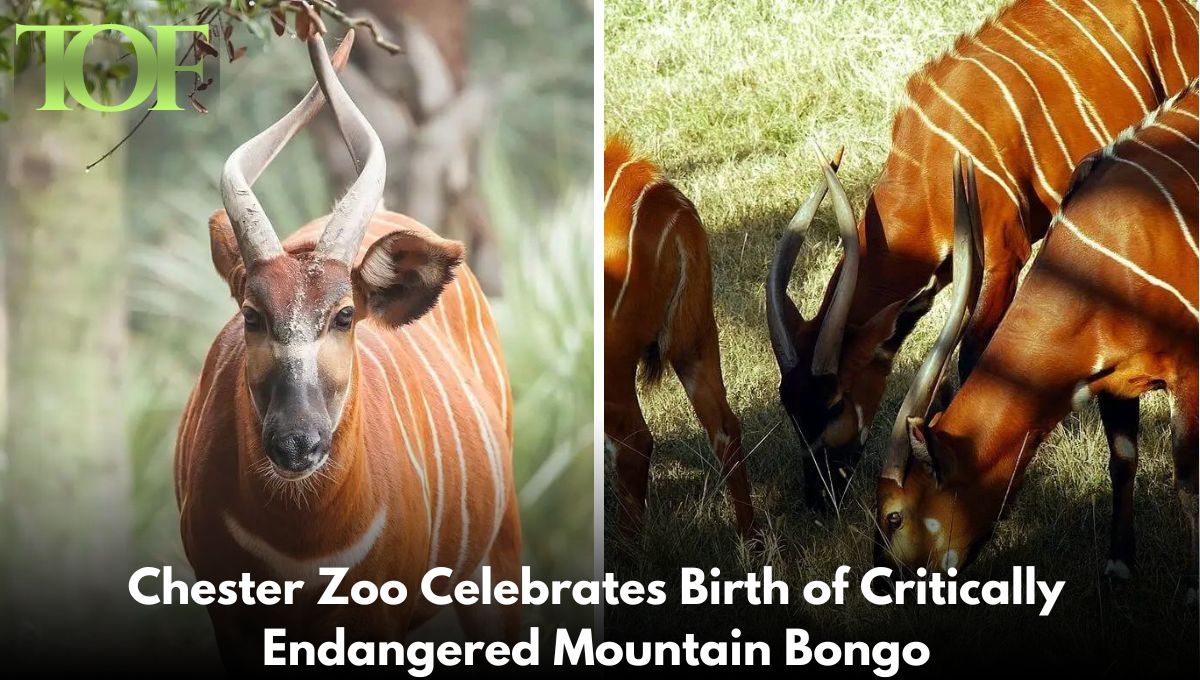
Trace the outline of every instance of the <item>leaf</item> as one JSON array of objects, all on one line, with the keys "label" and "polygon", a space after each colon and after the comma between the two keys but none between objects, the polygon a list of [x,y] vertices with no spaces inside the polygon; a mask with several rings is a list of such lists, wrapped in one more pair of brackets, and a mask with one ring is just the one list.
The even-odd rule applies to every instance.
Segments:
[{"label": "leaf", "polygon": [[282,11],[276,10],[271,13],[270,18],[273,30],[277,36],[283,36],[287,29],[286,19]]},{"label": "leaf", "polygon": [[248,49],[244,46],[237,48],[230,53],[229,60],[231,63],[243,57]]},{"label": "leaf", "polygon": [[132,75],[132,67],[127,63],[114,63],[108,70],[108,74],[111,78],[118,79],[123,79]]},{"label": "leaf", "polygon": [[0,123],[7,122],[9,119],[9,115],[7,112],[0,110]]},{"label": "leaf", "polygon": [[223,36],[226,41],[229,41],[234,29],[231,23],[226,22],[224,25]]},{"label": "leaf", "polygon": [[205,56],[210,56],[215,58],[219,56],[218,50],[202,37],[198,36],[195,39],[195,44],[198,51]]},{"label": "leaf", "polygon": [[197,91],[202,91],[206,90],[213,84],[214,80],[213,78],[210,78],[205,81],[197,85],[196,88]]},{"label": "leaf", "polygon": [[194,93],[189,95],[189,100],[195,110],[202,114],[208,113],[208,109],[201,103],[197,100]]}]

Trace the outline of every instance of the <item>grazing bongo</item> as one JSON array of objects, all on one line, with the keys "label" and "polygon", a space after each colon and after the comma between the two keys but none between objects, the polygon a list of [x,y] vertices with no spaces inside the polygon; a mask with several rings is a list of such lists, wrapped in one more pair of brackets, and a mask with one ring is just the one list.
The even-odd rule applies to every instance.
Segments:
[{"label": "grazing bongo", "polygon": [[[1197,431],[1198,255],[1197,240],[1198,95],[1194,83],[1080,165],[1042,249],[980,361],[946,410],[927,420],[930,393],[949,358],[953,343],[935,345],[921,372],[935,377],[915,381],[897,419],[878,490],[877,520],[882,538],[877,549],[876,562],[915,568],[945,569],[969,565],[1016,493],[1040,441],[1069,413],[1096,396],[1129,401],[1150,390],[1166,390],[1172,398],[1176,484],[1193,529],[1191,579],[1196,577]],[[1113,471],[1115,513],[1107,574],[1127,578],[1134,565],[1132,498],[1136,457],[1132,442],[1116,440]]]},{"label": "grazing bongo", "polygon": [[711,267],[706,234],[693,204],[668,181],[651,161],[635,158],[623,141],[610,137],[605,146],[604,261],[605,324],[604,365],[606,449],[615,459],[621,528],[628,532],[639,526],[646,501],[650,465],[654,443],[639,405],[635,382],[640,364],[645,383],[656,383],[669,363],[682,383],[718,459],[734,505],[739,532],[747,536],[752,528],[753,514],[742,446],[740,424],[728,405],[721,370],[717,328],[714,318]]},{"label": "grazing bongo", "polygon": [[[403,215],[379,210],[385,167],[379,137],[342,88],[319,35],[307,43],[318,83],[292,112],[233,152],[220,182],[225,208],[210,218],[213,261],[241,310],[216,337],[182,417],[176,445],[175,482],[184,548],[198,580],[237,580],[243,572],[258,580],[304,580],[308,586],[295,605],[208,607],[223,659],[230,668],[262,665],[263,628],[284,627],[290,640],[328,640],[337,626],[353,641],[403,640],[409,630],[431,617],[437,609],[419,597],[421,577],[434,566],[449,567],[453,575],[434,585],[444,592],[489,564],[498,580],[520,578],[520,527],[511,461],[512,411],[509,386],[492,317],[475,277],[461,261],[464,249]],[[317,113],[328,98],[360,175],[328,217],[309,223],[281,244],[251,185],[279,151]],[[342,595],[354,581],[401,582],[410,594],[401,604],[317,605],[327,579],[318,572],[324,567],[347,568]],[[457,611],[469,635],[516,637],[520,624],[519,606],[506,607],[494,629],[467,606]],[[348,36],[333,59],[343,65],[352,42]]]},{"label": "grazing bongo", "polygon": [[[1197,76],[1197,11],[1183,0],[1018,0],[916,73],[907,83],[907,98],[893,121],[891,150],[856,229],[842,229],[843,259],[835,270],[816,317],[804,320],[786,292],[808,221],[795,220],[779,241],[767,285],[769,333],[780,371],[780,400],[805,444],[806,496],[810,505],[821,506],[826,492],[838,496],[858,458],[883,394],[894,356],[939,289],[949,281],[952,208],[946,171],[955,153],[972,160],[979,174],[979,196],[983,217],[983,285],[978,305],[965,332],[959,365],[960,376],[968,375],[1012,300],[1020,271],[1060,205],[1070,177],[1085,156],[1103,146]],[[1106,399],[1102,409],[1112,437],[1136,441],[1136,405]]]}]

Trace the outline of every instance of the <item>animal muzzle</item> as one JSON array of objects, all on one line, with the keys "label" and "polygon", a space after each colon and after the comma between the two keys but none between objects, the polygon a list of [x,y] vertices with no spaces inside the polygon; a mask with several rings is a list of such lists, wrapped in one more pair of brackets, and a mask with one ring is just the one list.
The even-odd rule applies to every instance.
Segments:
[{"label": "animal muzzle", "polygon": [[266,453],[278,475],[289,480],[303,479],[317,470],[329,457],[331,437],[326,429],[309,426],[279,430],[264,436]]}]

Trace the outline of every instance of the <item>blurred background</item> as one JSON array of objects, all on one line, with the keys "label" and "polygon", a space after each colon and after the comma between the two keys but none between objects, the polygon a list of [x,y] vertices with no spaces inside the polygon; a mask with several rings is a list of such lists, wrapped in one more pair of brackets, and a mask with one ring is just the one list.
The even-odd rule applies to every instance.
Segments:
[{"label": "blurred background", "polygon": [[[172,483],[172,461],[178,417],[215,333],[238,309],[211,263],[206,218],[220,203],[216,180],[230,150],[283,115],[314,81],[302,43],[288,36],[276,37],[266,14],[240,20],[219,10],[230,3],[164,1],[107,3],[148,24],[183,22],[208,6],[218,56],[207,60],[204,74],[217,82],[194,95],[193,111],[153,113],[111,157],[85,171],[139,124],[145,108],[121,114],[35,112],[42,100],[41,67],[28,68],[0,86],[0,293],[0,537],[0,604],[5,612],[5,644],[50,655],[81,624],[120,621],[101,610],[109,593],[125,601],[125,579],[135,566],[169,564],[186,574]],[[336,6],[351,16],[370,16],[406,52],[393,56],[360,33],[343,81],[385,141],[389,164],[386,204],[468,244],[470,261],[491,296],[514,389],[516,468],[525,538],[525,561],[541,579],[588,577],[592,567],[593,317],[592,250],[593,8],[590,0],[345,0]],[[255,187],[274,223],[285,232],[327,212],[349,179],[345,148],[324,115],[288,146]],[[207,616],[196,606],[137,610],[133,626],[157,641],[164,654],[196,652],[209,646]],[[11,41],[13,19],[28,23],[96,23],[85,3],[33,2],[0,8],[0,34]],[[591,610],[541,608],[527,612],[528,624],[590,624]],[[99,46],[90,53],[99,77],[122,74],[121,60]],[[347,28],[325,14],[328,32],[340,37]]]}]

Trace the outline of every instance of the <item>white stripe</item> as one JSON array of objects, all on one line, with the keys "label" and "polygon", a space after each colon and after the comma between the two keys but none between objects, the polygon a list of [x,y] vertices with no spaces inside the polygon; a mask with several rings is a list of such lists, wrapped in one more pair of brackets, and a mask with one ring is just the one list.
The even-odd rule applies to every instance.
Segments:
[{"label": "white stripe", "polygon": [[981,172],[999,185],[1018,208],[1018,210],[1022,210],[1022,203],[1012,189],[994,172],[968,149],[949,133],[934,124],[916,104],[910,100],[908,104],[917,114],[924,124],[937,135],[952,145],[962,156],[971,158],[976,166]]},{"label": "white stripe", "polygon": [[[426,328],[426,333],[433,340],[433,344],[454,374],[475,416],[480,436],[493,473],[495,495],[493,509],[493,528],[485,546],[484,555],[494,541],[501,523],[505,488],[497,442],[481,406],[469,388],[455,363],[447,353],[445,348]],[[432,374],[432,367],[417,343],[412,342],[411,347]],[[401,328],[406,336],[410,336],[409,326]]]},{"label": "white stripe", "polygon": [[604,210],[606,211],[610,199],[613,192],[619,181],[621,175],[627,167],[637,162],[637,159],[630,159],[619,166],[614,175],[612,180],[606,191],[604,201]]},{"label": "white stripe", "polygon": [[470,359],[473,370],[477,379],[482,380],[482,376],[475,353],[473,340],[470,330],[469,318],[466,307],[464,286],[460,277],[456,282],[458,290],[459,305],[462,316],[462,326],[467,346],[467,354]]},{"label": "white stripe", "polygon": [[[396,400],[392,392],[389,378],[386,370],[383,365],[364,343],[358,343],[359,348],[377,367],[383,379],[383,385],[389,399],[393,414],[400,429],[410,463],[418,477],[422,486],[423,498],[426,510],[429,530],[432,531],[433,517],[431,511],[429,486],[423,464],[419,464],[413,453],[411,443],[403,419],[400,414]],[[403,380],[402,376],[397,376],[397,380]]]},{"label": "white stripe", "polygon": [[679,271],[676,286],[668,303],[665,316],[662,339],[660,343],[660,352],[665,356],[670,348],[672,321],[678,307],[679,302],[687,282],[687,257],[682,241],[677,234],[676,240]]},{"label": "white stripe", "polygon": [[1181,79],[1185,84],[1189,82],[1188,74],[1184,66],[1180,55],[1173,21],[1167,8],[1163,0],[1158,0],[1160,7],[1162,7],[1169,31],[1170,39],[1173,53],[1180,72]]},{"label": "white stripe", "polygon": [[319,569],[327,567],[339,567],[349,569],[359,564],[370,552],[385,528],[387,521],[387,506],[381,506],[363,535],[347,548],[325,556],[301,559],[293,557],[277,549],[265,540],[245,529],[230,512],[224,512],[224,523],[234,541],[246,552],[265,564],[280,578],[286,580],[310,580],[319,577]]},{"label": "white stripe", "polygon": [[[460,497],[460,540],[459,553],[455,565],[461,565],[465,555],[469,530],[469,517],[467,507],[467,478],[465,460],[459,450],[460,484],[461,488]],[[435,457],[439,460],[439,508],[442,504],[442,498],[444,494],[444,488],[441,464],[441,458],[440,435],[432,415],[432,411],[424,392],[419,393],[426,416]],[[437,532],[440,536],[441,522],[442,518],[440,512],[437,518]],[[441,565],[431,562],[431,566],[446,566]]]},{"label": "white stripe", "polygon": [[438,309],[442,319],[442,325],[447,338],[454,342],[456,350],[463,351],[458,339],[451,330],[446,310],[446,306],[440,299],[436,304],[436,308]]},{"label": "white stripe", "polygon": [[1063,215],[1058,215],[1058,221],[1064,225],[1085,244],[1123,266],[1140,278],[1154,286],[1170,293],[1184,305],[1192,315],[1200,319],[1200,311],[1175,288],[1166,282],[1145,271],[1128,259],[1098,243],[1082,232],[1070,219]]},{"label": "white stripe", "polygon": [[1195,15],[1196,11],[1196,7],[1187,0],[1178,0],[1184,9],[1184,13],[1188,18],[1194,27],[1200,28],[1200,24]]},{"label": "white stripe", "polygon": [[991,135],[967,110],[940,88],[937,84],[922,73],[920,77],[925,83],[929,87],[944,101],[962,116],[977,132],[985,138],[995,156],[1001,170],[1009,182],[1014,186],[1018,185],[1016,179],[1006,167],[1002,153],[994,139]]},{"label": "white stripe", "polygon": [[1171,112],[1179,113],[1195,120],[1200,121],[1200,116],[1190,111],[1185,109],[1179,108],[1180,109],[1175,109]]},{"label": "white stripe", "polygon": [[[444,493],[443,464],[440,453],[440,449],[435,442],[435,452],[434,459],[437,478],[437,489],[432,523],[430,564],[437,564],[437,554],[440,543],[440,533],[444,508]],[[404,380],[403,374],[392,352],[388,351],[385,341],[375,336],[374,329],[367,326],[362,327],[367,330],[378,340],[383,348],[383,353],[396,373],[400,387],[403,392],[408,411],[409,418],[408,422],[415,428],[418,421],[411,396],[408,387],[408,381]],[[427,460],[424,442],[415,431],[413,437],[417,442],[423,470]],[[430,435],[434,436],[431,429]]]},{"label": "white stripe", "polygon": [[1034,94],[1039,104],[1041,110],[1047,121],[1050,131],[1062,153],[1068,168],[1073,172],[1075,165],[1053,118],[1038,88],[1026,70],[1018,63],[1006,55],[991,48],[980,40],[976,40],[976,44],[989,52],[1011,64],[1022,76]]},{"label": "white stripe", "polygon": [[459,558],[454,567],[454,574],[461,574],[469,533],[469,518],[466,512],[465,500],[467,496],[465,455],[456,418],[450,403],[447,391],[440,378],[409,336],[405,325],[402,329],[409,346],[414,348],[416,352],[439,394],[449,423],[456,452],[460,462],[463,491],[461,495],[463,504],[462,533]]},{"label": "white stripe", "polygon": [[1155,147],[1138,138],[1133,138],[1131,141],[1162,157],[1175,165],[1189,177],[1195,185],[1197,182],[1197,177],[1190,172],[1187,167],[1174,158]]},{"label": "white stripe", "polygon": [[[481,309],[479,289],[475,286],[471,286],[475,314],[476,326],[491,364],[496,380],[496,387],[501,416],[501,423],[507,424],[507,400],[505,386],[505,380],[495,351],[494,351],[485,328]],[[489,305],[485,298],[484,305]]]},{"label": "white stripe", "polygon": [[1010,90],[998,76],[980,60],[951,52],[951,56],[961,60],[972,62],[985,72],[995,83],[996,83],[1020,128],[1023,141],[1032,164],[1043,190],[1057,204],[1061,203],[1061,195],[1047,179],[1042,168],[1021,112],[1012,95]]},{"label": "white stripe", "polygon": [[1148,18],[1145,13],[1142,7],[1142,3],[1135,0],[1132,4],[1139,15],[1146,37],[1146,41],[1150,49],[1151,54],[1155,69],[1161,79],[1164,90],[1167,89],[1166,78],[1159,56],[1153,33],[1149,24]]},{"label": "white stripe", "polygon": [[659,264],[662,250],[668,235],[672,230],[677,220],[679,213],[684,209],[680,207],[673,213],[667,222],[660,237],[656,250],[655,259],[655,263],[656,269]]},{"label": "white stripe", "polygon": [[1145,78],[1151,91],[1154,91],[1154,83],[1146,69],[1122,35],[1105,15],[1088,0],[1082,0],[1102,21],[1125,50],[1135,65]]},{"label": "white stripe", "polygon": [[1092,44],[1102,55],[1138,100],[1145,111],[1153,107],[1137,89],[1108,52],[1091,34],[1080,22],[1052,0],[1047,0],[1048,4],[1053,7],[1079,29]]},{"label": "white stripe", "polygon": [[1185,141],[1194,147],[1200,149],[1200,145],[1188,135],[1160,121],[1156,121],[1150,126],[1165,130]]},{"label": "white stripe", "polygon": [[638,225],[639,215],[642,202],[647,192],[652,188],[657,186],[659,182],[655,181],[646,184],[633,204],[631,210],[631,226],[628,234],[627,257],[627,265],[624,280],[611,313],[611,318],[615,318],[621,305],[630,281],[633,263],[635,233]]},{"label": "white stripe", "polygon": [[1194,253],[1200,256],[1200,248],[1191,234],[1184,217],[1170,191],[1162,184],[1160,180],[1151,173],[1144,167],[1133,161],[1113,154],[1113,160],[1126,164],[1138,170],[1155,185],[1168,204],[1186,240]]},{"label": "white stripe", "polygon": [[1103,133],[1097,127],[1096,122],[1103,126],[1103,121],[1090,101],[1084,97],[1076,82],[1061,64],[1047,53],[1043,52],[1001,23],[996,23],[999,29],[1026,48],[1030,52],[1044,60],[1057,70],[1064,80],[1072,95],[1077,110],[1083,122],[1093,136],[1098,146],[1103,146],[1109,141],[1110,136],[1106,129]]}]

